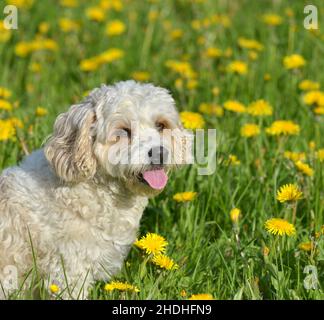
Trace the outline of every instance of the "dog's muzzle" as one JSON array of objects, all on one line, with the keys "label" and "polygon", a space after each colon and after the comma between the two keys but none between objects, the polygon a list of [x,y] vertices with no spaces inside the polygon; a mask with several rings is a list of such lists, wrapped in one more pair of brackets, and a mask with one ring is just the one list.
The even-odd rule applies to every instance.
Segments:
[{"label": "dog's muzzle", "polygon": [[164,166],[168,160],[169,154],[168,150],[162,146],[157,146],[151,148],[148,152],[148,158],[150,165],[148,169],[147,169],[139,175],[139,180],[144,183],[150,186],[152,189],[161,190],[166,186],[168,179],[167,173],[166,172]]}]

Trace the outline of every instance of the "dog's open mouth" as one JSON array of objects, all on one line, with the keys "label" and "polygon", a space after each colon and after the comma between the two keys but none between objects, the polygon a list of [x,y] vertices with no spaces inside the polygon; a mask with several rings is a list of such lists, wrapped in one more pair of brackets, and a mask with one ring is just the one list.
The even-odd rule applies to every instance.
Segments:
[{"label": "dog's open mouth", "polygon": [[148,170],[140,174],[139,177],[140,181],[144,183],[149,185],[150,187],[154,189],[159,190],[163,189],[166,185],[168,180],[168,177],[163,168],[159,167],[160,168],[156,168],[149,170]]}]

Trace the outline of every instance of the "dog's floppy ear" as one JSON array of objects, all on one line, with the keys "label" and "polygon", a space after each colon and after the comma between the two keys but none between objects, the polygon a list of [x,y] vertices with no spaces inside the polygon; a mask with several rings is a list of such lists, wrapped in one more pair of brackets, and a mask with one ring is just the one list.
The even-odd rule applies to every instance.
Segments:
[{"label": "dog's floppy ear", "polygon": [[50,163],[59,177],[65,181],[69,182],[80,181],[93,177],[96,171],[96,160],[92,151],[94,137],[91,131],[91,128],[96,120],[96,116],[94,106],[94,101],[90,99],[86,99],[85,101],[79,104],[71,106],[68,112],[59,115],[54,124],[54,132],[45,145],[44,151],[47,159]]}]

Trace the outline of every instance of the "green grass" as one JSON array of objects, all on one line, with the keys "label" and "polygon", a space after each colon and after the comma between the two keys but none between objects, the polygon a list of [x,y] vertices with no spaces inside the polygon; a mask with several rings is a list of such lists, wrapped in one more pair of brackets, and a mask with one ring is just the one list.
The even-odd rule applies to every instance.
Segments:
[{"label": "green grass", "polygon": [[[104,22],[93,22],[86,18],[85,9],[99,1],[81,1],[77,8],[64,8],[49,1],[35,1],[32,9],[19,11],[19,29],[12,32],[10,40],[0,44],[0,85],[9,88],[13,93],[10,102],[19,101],[19,106],[10,112],[0,111],[0,119],[15,116],[24,121],[24,129],[19,129],[16,141],[0,141],[0,169],[16,164],[24,155],[21,140],[29,151],[37,149],[51,132],[56,116],[82,97],[85,92],[101,84],[130,79],[133,71],[148,71],[152,83],[170,89],[180,110],[197,111],[200,103],[205,102],[221,104],[228,99],[236,99],[246,104],[258,99],[266,99],[273,107],[274,115],[260,119],[246,114],[238,114],[226,111],[223,117],[203,115],[208,127],[217,129],[217,171],[211,176],[197,176],[197,166],[186,167],[174,173],[165,191],[149,203],[142,220],[140,234],[154,232],[164,236],[169,243],[167,253],[180,265],[178,270],[162,271],[150,263],[139,249],[132,248],[125,267],[115,278],[135,285],[140,289],[139,293],[104,293],[99,282],[89,296],[94,299],[184,299],[179,294],[184,289],[188,294],[209,293],[218,299],[323,299],[324,259],[323,236],[316,240],[316,249],[308,253],[297,248],[300,243],[310,241],[324,223],[324,164],[315,159],[314,152],[309,147],[309,142],[314,141],[317,149],[324,148],[324,116],[315,116],[311,108],[303,103],[298,85],[303,78],[318,81],[324,88],[324,39],[323,26],[315,33],[303,29],[304,1],[172,1],[124,1],[123,11],[110,10]],[[297,203],[296,237],[279,239],[265,231],[264,222],[271,217],[291,218],[292,209],[276,200],[276,191],[282,184],[296,182],[302,189],[305,197]],[[59,50],[55,52],[35,52],[23,58],[15,55],[15,44],[34,39],[40,23],[45,21],[51,26],[46,36],[58,42]],[[187,58],[198,75],[198,87],[193,90],[176,88],[175,81],[179,76],[165,68],[165,62],[170,59],[180,60]],[[80,60],[97,55],[112,47],[123,49],[126,57],[113,63],[104,65],[92,72],[80,71]],[[292,120],[300,125],[300,135],[283,138],[268,137],[264,129],[277,119]],[[293,163],[282,156],[285,150],[306,152],[307,161],[316,172],[312,178],[297,172]],[[191,26],[192,20],[205,18],[215,13],[227,15],[231,21],[229,28],[218,24],[195,31]],[[239,48],[236,40],[242,36],[260,41],[265,46],[255,62],[248,59],[248,50]],[[304,68],[293,71],[286,70],[282,64],[283,57],[293,53],[301,54],[308,62]],[[319,284],[316,290],[305,290],[303,282],[306,275],[302,272],[308,264],[317,267]],[[113,19],[121,19],[128,27],[124,34],[109,38],[104,33],[105,23]],[[230,74],[225,71],[227,64],[236,58],[248,62],[249,73],[243,76]],[[248,122],[259,123],[263,131],[258,137],[247,139],[240,136],[240,126]],[[58,18],[67,17],[80,21],[81,27],[78,32],[63,33],[58,26]],[[223,49],[232,48],[233,56],[216,59],[206,58],[203,54],[207,46]],[[283,24],[275,27],[265,25],[259,17],[268,11],[282,16]],[[175,202],[172,198],[175,192],[195,191],[199,194],[194,201],[184,204]],[[234,228],[228,213],[234,207],[241,208],[242,217]],[[228,154],[235,154],[241,162],[239,166],[226,166]],[[184,35],[178,40],[170,40],[170,31],[177,28],[183,29]],[[42,106],[49,111],[45,117],[35,117],[36,106]],[[41,73],[30,72],[29,66],[35,61],[41,64]],[[319,18],[324,14],[324,4],[319,0],[312,3],[318,6]],[[32,288],[27,293],[21,291],[12,298],[31,297]],[[40,298],[48,298],[47,287],[40,290]],[[295,15],[289,19],[284,11],[289,6]],[[150,12],[159,12],[155,21],[147,19]],[[264,246],[271,248],[268,257],[261,254]],[[212,88],[217,86],[220,90],[219,96],[212,95]],[[198,37],[204,37],[206,44],[197,44]],[[271,74],[271,80],[264,81],[264,73]],[[4,1],[0,1],[0,10],[4,5]],[[261,165],[254,165],[257,158]]]}]

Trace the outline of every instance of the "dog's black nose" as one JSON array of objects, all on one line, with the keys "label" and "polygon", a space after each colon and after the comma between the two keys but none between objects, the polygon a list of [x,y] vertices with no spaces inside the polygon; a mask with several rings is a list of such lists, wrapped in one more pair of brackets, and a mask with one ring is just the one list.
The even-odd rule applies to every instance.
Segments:
[{"label": "dog's black nose", "polygon": [[148,155],[150,157],[152,165],[153,164],[163,164],[167,162],[168,156],[169,153],[167,149],[162,146],[158,146],[160,147],[154,147],[149,150]]}]

